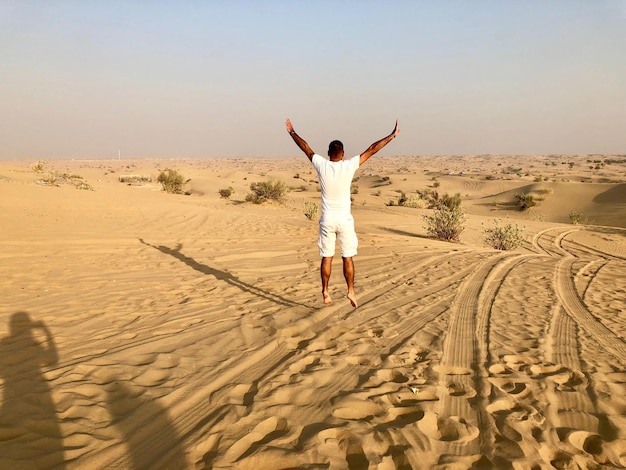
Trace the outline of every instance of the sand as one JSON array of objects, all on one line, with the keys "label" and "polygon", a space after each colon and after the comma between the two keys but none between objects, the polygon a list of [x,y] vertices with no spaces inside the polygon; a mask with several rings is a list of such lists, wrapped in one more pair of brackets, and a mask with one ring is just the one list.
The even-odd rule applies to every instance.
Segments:
[{"label": "sand", "polygon": [[[331,279],[332,306],[323,306],[320,290],[316,222],[304,216],[304,202],[320,202],[314,170],[305,157],[173,160],[50,161],[41,173],[33,172],[34,161],[0,161],[0,372],[0,468],[155,469],[466,469],[623,468],[626,464],[626,166],[625,156],[513,156],[373,157],[359,172],[353,207],[360,243],[356,264],[357,310],[348,303],[338,258]],[[401,194],[437,186],[439,193],[461,194],[468,219],[458,244],[428,239],[423,218],[431,209],[393,206]],[[525,243],[514,251],[497,251],[485,245],[483,232],[496,218],[521,228]],[[246,204],[250,183],[278,179],[292,188],[284,204]],[[175,168],[189,180],[185,196],[164,193],[155,179],[164,168]],[[533,194],[540,204],[521,213],[514,204],[519,193]],[[53,186],[40,182],[52,170],[70,175]],[[120,183],[122,175],[150,176],[152,182]],[[577,211],[584,224],[571,224],[570,212]],[[233,187],[231,198],[221,198],[217,190]]]}]

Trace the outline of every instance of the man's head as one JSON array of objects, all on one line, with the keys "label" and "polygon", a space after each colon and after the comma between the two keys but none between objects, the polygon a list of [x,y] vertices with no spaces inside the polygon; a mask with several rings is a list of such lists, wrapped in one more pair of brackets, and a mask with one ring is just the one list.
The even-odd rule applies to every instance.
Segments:
[{"label": "man's head", "polygon": [[344,155],[344,150],[342,142],[338,140],[334,140],[329,144],[328,155],[331,160],[341,160]]}]

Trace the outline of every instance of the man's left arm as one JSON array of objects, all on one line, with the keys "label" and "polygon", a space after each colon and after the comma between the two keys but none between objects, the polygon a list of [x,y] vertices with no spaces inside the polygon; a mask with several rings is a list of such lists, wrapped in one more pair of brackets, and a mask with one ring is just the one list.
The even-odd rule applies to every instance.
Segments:
[{"label": "man's left arm", "polygon": [[399,126],[398,120],[396,120],[395,126],[391,134],[375,142],[365,151],[360,155],[360,165],[364,164],[369,158],[380,150],[387,145],[390,141],[394,139],[400,131]]}]

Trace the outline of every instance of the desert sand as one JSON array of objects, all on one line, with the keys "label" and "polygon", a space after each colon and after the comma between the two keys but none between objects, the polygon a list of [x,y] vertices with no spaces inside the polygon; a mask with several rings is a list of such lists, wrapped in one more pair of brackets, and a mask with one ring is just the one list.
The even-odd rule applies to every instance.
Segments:
[{"label": "desert sand", "polygon": [[[347,303],[339,258],[335,260],[330,289],[335,303],[325,307],[320,293],[316,222],[304,216],[304,202],[319,202],[319,185],[307,157],[48,161],[43,172],[33,172],[36,161],[0,161],[0,350],[0,468],[135,469],[467,469],[625,468],[626,458],[626,156],[380,156],[376,155],[358,171],[353,206],[360,246],[355,262],[358,310]],[[461,194],[468,219],[458,244],[428,239],[423,216],[432,210],[390,205],[400,194],[437,186],[439,193]],[[497,220],[521,227],[525,243],[513,251],[497,251],[485,244],[483,230]],[[251,182],[281,180],[291,188],[283,204],[244,202]],[[187,178],[187,195],[167,194],[155,180],[164,168],[174,168]],[[538,205],[522,212],[515,205],[516,194],[534,194]],[[45,185],[46,171],[73,176]],[[134,184],[119,182],[129,174],[152,179]],[[233,187],[231,198],[221,198],[218,190]],[[581,225],[570,222],[572,210],[581,215]]]}]

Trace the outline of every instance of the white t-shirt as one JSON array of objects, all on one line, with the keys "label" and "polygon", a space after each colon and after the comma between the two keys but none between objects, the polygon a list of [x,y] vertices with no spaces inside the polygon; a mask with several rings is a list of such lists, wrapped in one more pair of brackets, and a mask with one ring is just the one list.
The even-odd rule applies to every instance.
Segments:
[{"label": "white t-shirt", "polygon": [[311,160],[316,170],[321,186],[322,198],[322,218],[332,215],[341,215],[350,214],[351,204],[351,196],[350,192],[352,180],[356,171],[359,167],[360,161],[360,155],[347,159],[336,162],[332,162],[317,154],[314,154]]}]

